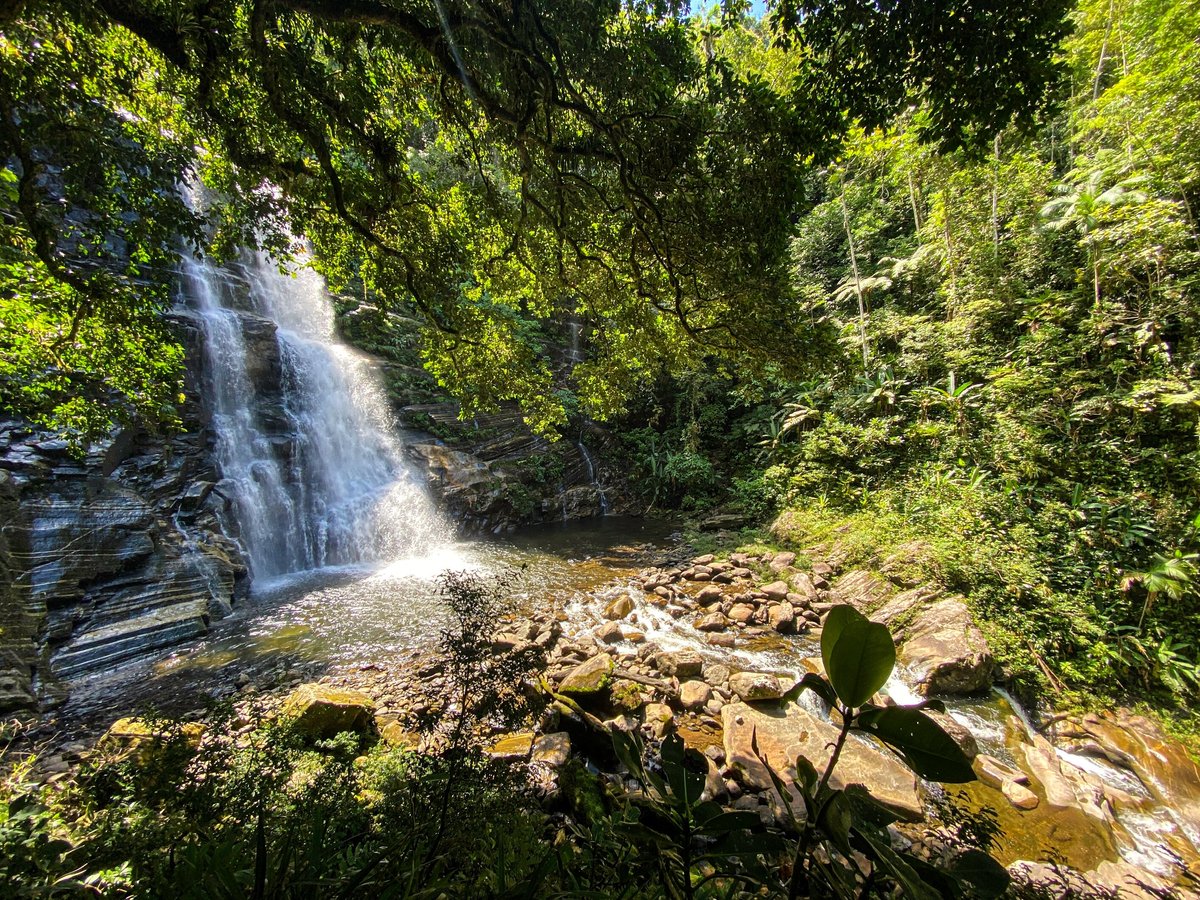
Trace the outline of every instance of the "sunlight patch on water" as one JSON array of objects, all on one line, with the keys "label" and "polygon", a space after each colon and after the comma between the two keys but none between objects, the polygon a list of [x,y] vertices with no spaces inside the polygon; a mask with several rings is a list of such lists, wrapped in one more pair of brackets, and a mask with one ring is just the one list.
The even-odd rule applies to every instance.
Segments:
[{"label": "sunlight patch on water", "polygon": [[454,544],[440,547],[424,555],[403,557],[389,561],[373,572],[363,582],[372,583],[413,579],[428,582],[436,581],[443,573],[450,571],[465,571],[478,572],[487,569],[486,565],[464,545]]}]

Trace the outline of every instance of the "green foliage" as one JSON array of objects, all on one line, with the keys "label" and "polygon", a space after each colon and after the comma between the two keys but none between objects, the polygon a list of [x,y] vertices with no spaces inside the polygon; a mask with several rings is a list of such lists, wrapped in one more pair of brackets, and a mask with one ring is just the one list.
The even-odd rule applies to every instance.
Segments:
[{"label": "green foliage", "polygon": [[[408,9],[293,0],[277,3],[163,4],[149,0],[27,0],[3,6],[4,148],[10,179],[47,194],[41,169],[60,171],[89,190],[65,199],[83,214],[72,219],[52,196],[6,204],[25,233],[10,244],[10,282],[35,295],[19,317],[34,326],[34,354],[12,353],[9,377],[21,384],[42,379],[42,392],[4,398],[18,410],[74,424],[86,413],[67,404],[81,386],[49,370],[76,366],[96,380],[111,374],[123,393],[154,392],[136,362],[167,342],[150,333],[146,311],[163,306],[163,290],[107,290],[121,282],[64,262],[58,249],[105,255],[100,244],[72,240],[75,228],[128,241],[128,264],[142,273],[167,268],[174,231],[197,244],[174,181],[197,169],[214,195],[216,249],[257,242],[286,255],[291,231],[310,242],[317,266],[338,290],[350,286],[388,313],[415,312],[422,322],[421,361],[469,414],[516,399],[534,430],[553,436],[568,422],[567,395],[586,417],[612,417],[660,371],[684,372],[697,352],[787,367],[808,323],[795,317],[787,266],[792,217],[810,171],[835,156],[857,116],[872,122],[907,105],[910,90],[931,100],[928,135],[971,144],[973,129],[1025,118],[1048,93],[1057,67],[1048,52],[1066,25],[1061,3],[1038,2],[1035,15],[1012,16],[1004,3],[989,0],[929,31],[911,9],[878,9],[867,31],[840,4],[778,4],[776,39],[743,18],[736,2],[718,20],[680,5],[557,0],[518,10],[492,0],[460,0]],[[569,315],[587,322],[588,357],[568,373],[568,395],[556,391],[546,336]],[[88,360],[86,347],[111,345],[119,327],[132,344]],[[177,390],[130,401],[144,416]],[[854,56],[853,79],[832,47],[843,40]],[[960,78],[988,83],[990,95],[963,94]],[[963,46],[987,47],[989,66],[963,56]],[[90,317],[108,330],[82,333]],[[142,154],[142,166],[118,162]]]},{"label": "green foliage", "polygon": [[0,408],[69,434],[81,445],[116,423],[138,419],[150,427],[177,425],[183,352],[161,313],[170,305],[171,278],[180,246],[198,242],[200,224],[174,189],[194,157],[185,134],[170,131],[174,116],[163,114],[164,99],[148,95],[150,54],[122,29],[89,26],[68,17],[31,10],[26,18],[5,24],[0,49],[0,214],[5,222],[0,244]]},{"label": "green foliage", "polygon": [[886,683],[895,665],[895,648],[890,634],[886,626],[871,622],[851,607],[841,606],[831,610],[822,628],[821,641],[822,657],[831,685],[846,705],[852,707],[862,706]]},{"label": "green foliage", "polygon": [[[1194,148],[1200,109],[1194,98],[1200,64],[1195,43],[1196,10],[1186,2],[1113,4],[1084,0],[1073,13],[1079,28],[1063,45],[1073,100],[1060,111],[1045,111],[1032,135],[999,128],[985,136],[990,147],[972,153],[937,151],[918,140],[936,112],[928,102],[852,131],[837,165],[811,176],[792,248],[797,315],[831,338],[815,380],[770,382],[754,372],[728,371],[726,440],[743,446],[742,428],[756,434],[757,458],[707,453],[758,515],[784,510],[780,531],[798,550],[817,542],[840,544],[863,566],[888,562],[901,581],[929,580],[965,594],[1008,670],[1031,685],[1140,697],[1185,711],[1193,706],[1200,612],[1193,573],[1200,478],[1195,370],[1200,363],[1198,185]],[[729,400],[758,391],[759,405],[742,407]]]}]

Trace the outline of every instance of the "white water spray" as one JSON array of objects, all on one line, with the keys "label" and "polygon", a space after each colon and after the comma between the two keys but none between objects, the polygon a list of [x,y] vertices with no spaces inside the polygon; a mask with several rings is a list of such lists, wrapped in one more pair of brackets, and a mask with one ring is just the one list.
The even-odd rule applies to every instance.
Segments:
[{"label": "white water spray", "polygon": [[[225,269],[186,257],[182,264],[188,302],[198,314],[205,334],[204,349],[218,459],[224,477],[235,485],[237,524],[254,573],[266,577],[327,566],[374,561],[422,553],[447,541],[450,534],[404,461],[384,391],[369,359],[335,339],[333,307],[320,277],[305,267],[283,273],[261,253]],[[279,402],[264,397],[253,373],[272,365],[271,354],[278,353]]]}]

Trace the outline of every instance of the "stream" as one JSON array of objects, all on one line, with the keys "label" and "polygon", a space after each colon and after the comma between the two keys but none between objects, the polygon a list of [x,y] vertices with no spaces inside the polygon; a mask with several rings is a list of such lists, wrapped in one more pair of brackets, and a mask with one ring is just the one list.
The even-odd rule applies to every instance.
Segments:
[{"label": "stream", "polygon": [[[301,666],[307,677],[374,664],[385,668],[425,654],[439,639],[447,618],[437,579],[446,570],[515,575],[510,596],[514,612],[535,612],[557,602],[569,616],[563,628],[577,635],[602,625],[601,611],[612,598],[628,591],[640,570],[664,563],[679,551],[680,535],[670,522],[616,517],[529,528],[506,536],[467,542],[448,542],[422,555],[404,555],[377,563],[334,566],[258,581],[250,597],[206,636],[161,657],[77,684],[62,719],[81,720],[150,708],[177,712],[202,706],[209,698],[230,693],[235,678],[244,673],[257,680],[265,673]],[[1172,861],[1163,841],[1176,826],[1147,803],[1118,813],[1118,835],[1077,808],[1058,808],[1045,803],[1030,811],[1017,810],[994,788],[978,783],[943,788],[969,809],[994,811],[1001,833],[996,856],[1006,864],[1018,859],[1054,860],[1085,871],[1117,856],[1155,873],[1169,874]],[[646,639],[666,649],[691,648],[736,670],[770,671],[800,677],[806,670],[800,661],[820,654],[819,644],[806,636],[765,636],[730,649],[711,647],[687,620],[674,620],[659,607],[639,601],[634,616]],[[981,750],[1011,765],[1028,721],[1015,701],[999,690],[988,696],[948,699],[947,712],[973,734]],[[1098,777],[1146,802],[1149,796],[1133,774],[1097,758],[1059,751],[1060,760]],[[917,700],[899,669],[885,690],[898,703]],[[636,646],[625,642],[612,648],[618,654],[636,654]],[[719,731],[698,738],[719,741]]]}]

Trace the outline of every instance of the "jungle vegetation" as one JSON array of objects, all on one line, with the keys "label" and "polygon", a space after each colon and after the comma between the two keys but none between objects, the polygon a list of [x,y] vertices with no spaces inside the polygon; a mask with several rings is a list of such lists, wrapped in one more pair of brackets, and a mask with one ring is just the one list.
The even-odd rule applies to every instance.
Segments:
[{"label": "jungle vegetation", "polygon": [[[517,401],[534,429],[553,437],[575,415],[618,423],[634,470],[656,506],[736,505],[800,546],[839,535],[857,560],[903,555],[918,574],[966,594],[1017,681],[1068,700],[1082,692],[1147,699],[1186,718],[1199,684],[1197,433],[1200,423],[1196,307],[1200,186],[1200,8],[1186,0],[1108,0],[947,3],[778,2],[759,23],[737,2],[703,13],[669,2],[291,0],[6,0],[0,4],[0,405],[84,442],[122,421],[169,429],[178,421],[181,353],[164,319],[177,252],[227,253],[255,241],[279,255],[305,253],[330,282],[419,321],[421,361],[466,414]],[[569,314],[585,322],[586,360],[563,378],[548,363],[556,324]]]}]

